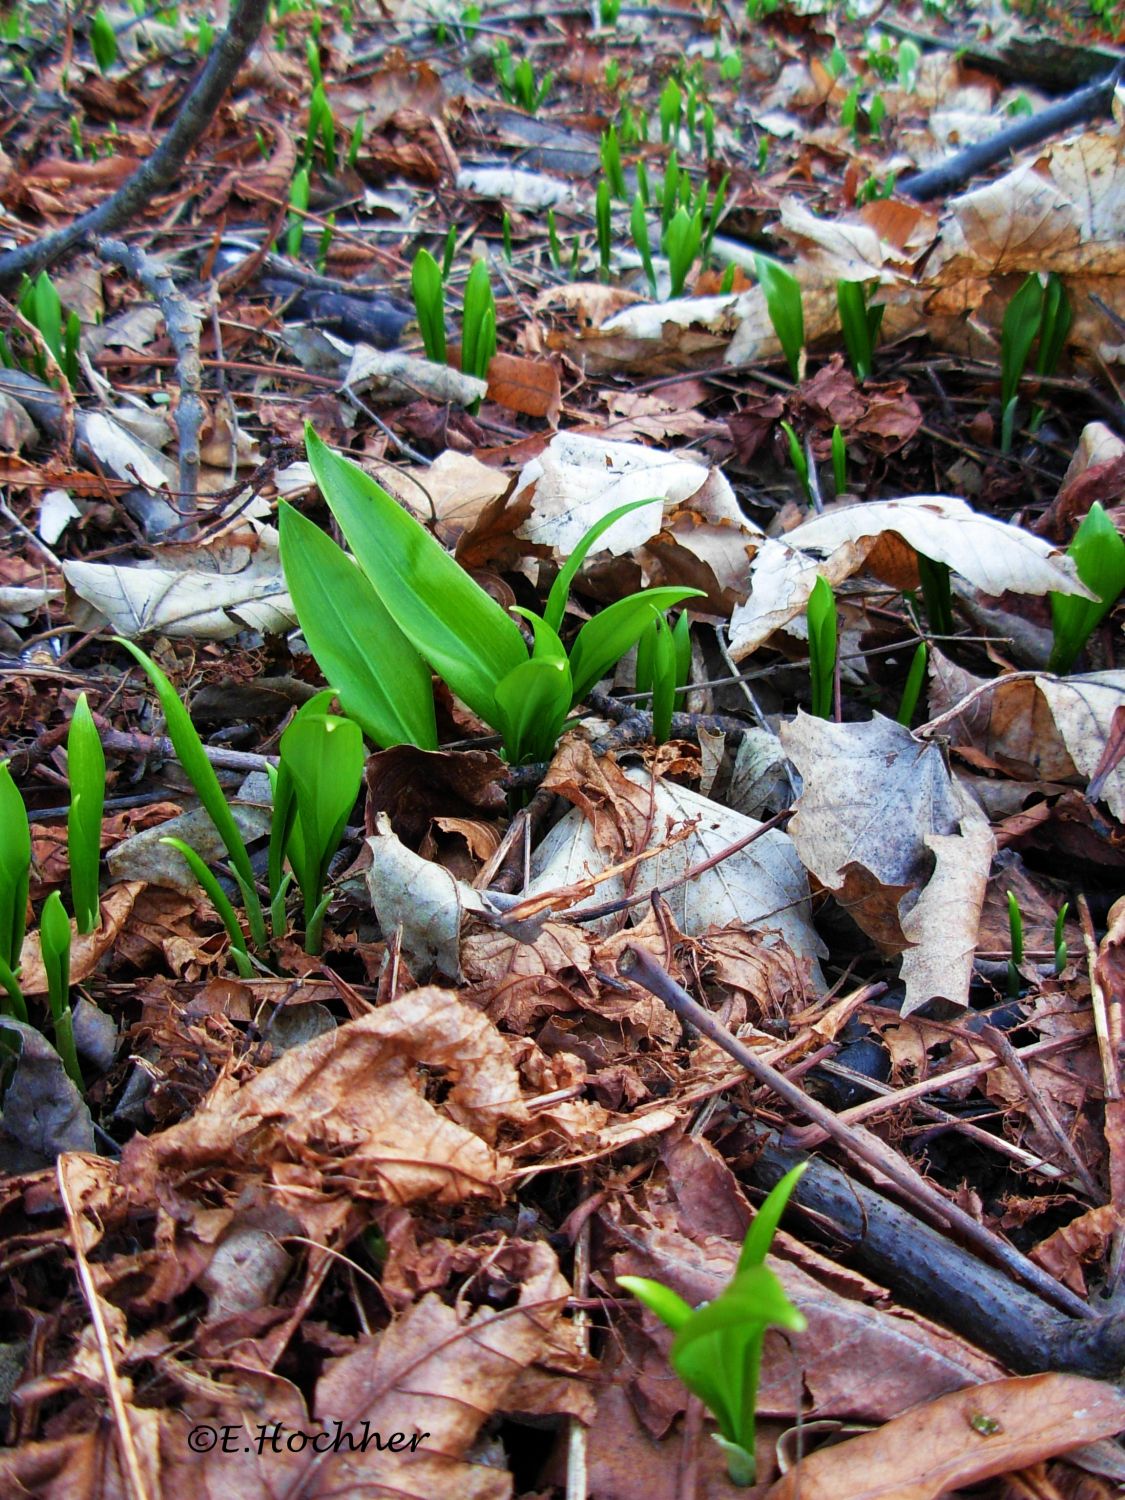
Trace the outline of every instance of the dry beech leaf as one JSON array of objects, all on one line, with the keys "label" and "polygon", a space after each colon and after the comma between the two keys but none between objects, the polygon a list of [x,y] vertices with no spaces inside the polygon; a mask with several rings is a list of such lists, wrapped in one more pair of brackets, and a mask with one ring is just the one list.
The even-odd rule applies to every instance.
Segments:
[{"label": "dry beech leaf", "polygon": [[[808,881],[788,834],[775,828],[705,872],[665,893],[677,929],[688,936],[731,925],[778,933],[799,959],[807,962],[814,987],[821,983],[817,959],[825,950],[812,925]],[[711,858],[755,831],[762,825],[684,787],[662,782],[654,784],[644,771],[632,770],[627,778],[653,798],[652,835],[649,847],[659,845],[669,832],[694,822],[695,828],[640,866],[633,884],[637,892],[677,882],[691,866]],[[533,854],[532,878],[526,895],[535,896],[576,883],[586,875],[607,868],[613,861],[597,846],[595,827],[577,809],[559,822]],[[623,877],[615,876],[602,883],[586,905],[616,899],[626,894]]]},{"label": "dry beech leaf", "polygon": [[1113,1434],[1125,1427],[1125,1398],[1110,1385],[1075,1375],[1051,1373],[993,1381],[945,1396],[909,1412],[873,1432],[820,1451],[803,1460],[767,1492],[766,1500],[931,1500],[994,1476],[1021,1470],[1082,1445]]},{"label": "dry beech leaf", "polygon": [[171,637],[225,640],[245,630],[279,634],[295,625],[295,616],[281,570],[275,529],[266,526],[253,550],[243,545],[181,550],[175,568],[72,562],[63,563],[63,573],[70,588],[97,614],[73,617],[81,624],[102,615],[118,633],[132,637],[153,631]]},{"label": "dry beech leaf", "polygon": [[547,420],[551,426],[556,426],[561,409],[561,391],[558,371],[555,365],[546,361],[500,353],[492,357],[488,372],[488,399],[524,415]]},{"label": "dry beech leaf", "polygon": [[[429,1200],[451,1203],[494,1191],[506,1163],[492,1148],[500,1123],[525,1119],[516,1070],[507,1047],[490,1020],[450,992],[433,987],[414,990],[382,1008],[293,1049],[241,1086],[229,1077],[221,1080],[195,1115],[151,1138],[136,1137],[126,1148],[123,1179],[141,1200],[149,1201],[163,1175],[218,1165],[229,1168],[330,1164],[333,1176],[347,1181],[349,1195],[402,1203]],[[448,1073],[454,1084],[439,1107],[427,1101],[424,1072]],[[316,1210],[299,1190],[289,1203],[280,1188],[277,1197],[299,1216]]]},{"label": "dry beech leaf", "polygon": [[[1046,700],[1067,750],[1082,777],[1089,783],[1097,773],[1113,729],[1115,715],[1125,701],[1125,671],[1119,670],[1055,679],[1044,677],[1035,679],[1035,685]],[[1125,762],[1119,762],[1101,781],[1099,800],[1104,800],[1118,822],[1125,822]]]},{"label": "dry beech leaf", "polygon": [[835,895],[858,925],[888,953],[908,950],[901,969],[908,990],[902,1013],[906,1015],[937,995],[967,1004],[980,914],[994,845],[991,832],[977,804],[953,782],[938,746],[920,743],[907,729],[880,715],[865,723],[833,724],[802,713],[781,728],[781,742],[805,782],[788,830],[805,865]]}]

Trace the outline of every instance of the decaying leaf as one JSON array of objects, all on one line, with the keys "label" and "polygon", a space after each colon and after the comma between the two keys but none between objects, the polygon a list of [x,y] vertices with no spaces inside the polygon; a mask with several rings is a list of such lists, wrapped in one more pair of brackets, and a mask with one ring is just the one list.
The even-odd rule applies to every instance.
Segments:
[{"label": "decaying leaf", "polygon": [[877,1430],[807,1457],[767,1492],[766,1500],[930,1500],[995,1475],[1028,1468],[1046,1459],[1119,1431],[1125,1424],[1125,1399],[1110,1385],[1076,1376],[1055,1373],[994,1381],[951,1394],[907,1413]]},{"label": "decaying leaf", "polygon": [[913,949],[902,962],[907,991],[904,1015],[938,995],[962,1004],[967,1003],[979,918],[993,847],[992,833],[976,804],[954,784],[938,746],[921,744],[908,730],[879,714],[867,723],[835,724],[800,713],[794,722],[782,725],[781,741],[805,783],[789,831],[804,864],[837,898],[854,921],[889,953]]}]

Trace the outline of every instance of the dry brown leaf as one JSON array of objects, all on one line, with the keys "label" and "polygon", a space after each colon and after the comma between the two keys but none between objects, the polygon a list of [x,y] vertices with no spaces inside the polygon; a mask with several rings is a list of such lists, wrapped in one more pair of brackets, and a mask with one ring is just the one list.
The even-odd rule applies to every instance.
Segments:
[{"label": "dry brown leaf", "polygon": [[[101,899],[101,924],[90,934],[73,934],[70,953],[70,984],[81,983],[93,974],[102,958],[114,948],[144,885],[141,881],[127,881],[110,887]],[[21,952],[19,980],[24,993],[34,995],[47,994],[48,984],[42,960],[38,930],[26,935]]]},{"label": "dry brown leaf", "polygon": [[[424,987],[290,1051],[241,1087],[229,1077],[220,1082],[194,1116],[151,1138],[135,1137],[126,1148],[122,1172],[132,1192],[148,1202],[162,1174],[196,1171],[203,1166],[278,1168],[285,1164],[329,1170],[351,1195],[404,1203],[429,1199],[450,1203],[493,1192],[506,1163],[491,1147],[501,1122],[522,1122],[526,1116],[511,1055],[490,1020],[446,990]],[[440,1107],[426,1100],[424,1071],[448,1073],[454,1084]],[[300,1218],[310,1205],[304,1190],[289,1196],[279,1187],[278,1199]]]},{"label": "dry brown leaf", "polygon": [[[1114,733],[1115,716],[1125,700],[1125,671],[1118,670],[1056,679],[1036,678],[1035,685],[1046,700],[1067,751],[1085,780],[1090,782],[1098,773],[1109,741]],[[1118,822],[1125,822],[1125,762],[1119,761],[1108,773],[1100,777],[1099,799],[1104,800]]]},{"label": "dry brown leaf", "polygon": [[518,413],[546,420],[552,427],[556,426],[561,409],[561,390],[558,370],[554,363],[499,353],[493,356],[488,372],[488,399]]},{"label": "dry brown leaf", "polygon": [[902,1416],[877,1431],[821,1451],[805,1459],[768,1491],[767,1500],[929,1500],[993,1476],[1015,1471],[1119,1431],[1125,1424],[1125,1398],[1107,1384],[1072,1375],[1047,1374],[994,1381],[943,1397]]},{"label": "dry brown leaf", "polygon": [[967,1004],[979,919],[993,846],[992,835],[980,809],[952,780],[938,745],[922,745],[907,729],[880,715],[865,723],[835,724],[803,714],[781,727],[781,741],[805,783],[788,830],[806,867],[833,893],[860,927],[890,952],[914,949],[902,962],[907,991],[904,1015],[938,995]]}]

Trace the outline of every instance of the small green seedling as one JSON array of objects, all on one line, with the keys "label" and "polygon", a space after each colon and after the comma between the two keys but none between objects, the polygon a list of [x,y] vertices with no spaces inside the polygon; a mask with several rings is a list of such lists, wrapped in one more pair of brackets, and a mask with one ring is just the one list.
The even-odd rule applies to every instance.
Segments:
[{"label": "small green seedling", "polygon": [[1072,320],[1072,312],[1065,288],[1057,274],[1052,272],[1045,278],[1039,273],[1031,273],[1010,301],[1005,313],[1001,330],[1001,452],[1010,453],[1013,444],[1019,387],[1032,349],[1038,339],[1036,373],[1043,376],[1052,374],[1057,367]]},{"label": "small green seedling", "polygon": [[442,272],[432,254],[426,248],[420,248],[414,257],[411,274],[411,287],[416,316],[427,359],[443,365],[446,361],[446,341],[444,307],[444,288]]},{"label": "small green seedling", "polygon": [[783,420],[780,424],[787,438],[788,448],[791,462],[801,484],[806,503],[812,505],[814,501],[808,458],[794,429],[789,422]]},{"label": "small green seedling", "polygon": [[599,19],[602,29],[612,29],[616,27],[621,7],[621,0],[599,0]]},{"label": "small green seedling", "polygon": [[611,124],[608,130],[601,135],[600,158],[605,180],[613,197],[619,201],[628,201],[628,197],[618,133],[615,125]]},{"label": "small green seedling", "polygon": [[1007,965],[1009,998],[1019,999],[1022,983],[1019,967],[1024,959],[1024,940],[1022,916],[1018,902],[1014,894],[1008,890],[1007,897],[1009,920],[1011,956]]},{"label": "small green seedling", "polygon": [[954,630],[951,579],[949,566],[919,553],[917,559],[926,615],[932,634],[939,636],[952,636]]},{"label": "small green seedling", "polygon": [[658,285],[652,259],[649,237],[649,230],[645,206],[639,191],[634,199],[630,217],[630,226],[633,240],[641,259],[653,298],[657,297]]},{"label": "small green seedling", "polygon": [[105,76],[118,59],[118,47],[116,35],[111,22],[103,9],[99,7],[91,20],[90,33],[90,43],[99,71]]},{"label": "small green seedling", "polygon": [[916,85],[922,54],[916,43],[909,39],[902,39],[898,48],[897,71],[899,86],[905,92],[913,92]]},{"label": "small green seedling", "polygon": [[[79,373],[78,354],[80,339],[80,324],[77,314],[71,311],[64,318],[62,305],[57,288],[47,272],[42,270],[34,280],[24,277],[17,303],[20,314],[36,328],[66,380],[72,384],[77,381]],[[39,347],[27,359],[16,359],[6,338],[0,335],[0,363],[10,368],[23,368],[46,382],[49,378],[48,359]]]},{"label": "small green seedling", "polygon": [[510,266],[512,262],[512,239],[510,214],[505,210],[502,215],[502,242],[504,259]]},{"label": "small green seedling", "polygon": [[[497,348],[495,304],[487,265],[483,260],[476,260],[471,268],[464,291],[461,366],[464,373],[487,381],[489,366]],[[479,401],[470,409],[475,412],[479,405]]]},{"label": "small green seedling", "polygon": [[22,946],[25,933],[30,876],[31,850],[30,830],[25,805],[10,773],[7,760],[0,763],[0,982],[7,998],[4,1010],[24,1022],[28,1020],[26,1007],[18,981]]},{"label": "small green seedling", "polygon": [[319,239],[315,265],[318,274],[324,274],[327,267],[328,258],[335,233],[336,216],[334,212],[328,215]]},{"label": "small green seedling", "polygon": [[72,929],[58,891],[51,891],[41,911],[39,931],[41,956],[48,986],[48,999],[54,1027],[55,1047],[68,1075],[81,1091],[84,1085],[74,1040],[72,1014],[69,998]]},{"label": "small green seedling", "polygon": [[68,816],[68,846],[71,894],[78,933],[92,933],[100,923],[99,877],[101,828],[105,786],[105,760],[102,744],[84,693],[79,697],[72,715],[67,744],[67,767],[71,798]]},{"label": "small green seedling", "polygon": [[340,843],[347,820],[355,805],[363,775],[364,755],[361,730],[355,722],[325,713],[309,713],[307,704],[281,737],[271,836],[271,871],[276,846],[285,850],[303,896],[306,952],[314,954],[320,951],[324,920],[330,897],[323,893],[329,867]]},{"label": "small green seedling", "polygon": [[351,132],[346,160],[346,164],[349,170],[355,171],[364,140],[365,130],[365,111],[361,111],[354,124]]},{"label": "small green seedling", "polygon": [[800,379],[804,345],[804,323],[802,294],[799,282],[788,269],[774,260],[756,253],[755,260],[756,273],[766,299],[767,311],[794,380]]},{"label": "small green seedling", "polygon": [[1068,958],[1068,948],[1065,936],[1065,924],[1070,904],[1064,902],[1057,915],[1053,933],[1054,963],[1056,975],[1062,975],[1067,966]]},{"label": "small green seedling", "polygon": [[290,213],[288,219],[286,243],[286,252],[289,258],[295,260],[300,256],[303,240],[305,219],[310,199],[310,186],[309,171],[306,166],[302,166],[296,172],[291,184],[289,198]]},{"label": "small green seedling", "polygon": [[670,279],[670,298],[677,298],[683,294],[687,277],[702,249],[703,237],[702,211],[691,214],[681,206],[676,211],[664,233],[662,247],[668,260]]},{"label": "small green seedling", "polygon": [[662,141],[666,144],[674,142],[680,128],[683,109],[683,93],[674,78],[669,77],[660,97],[658,109],[661,126]]},{"label": "small green seedling", "polygon": [[310,99],[303,164],[310,167],[317,140],[321,143],[326,168],[329,174],[335,174],[337,167],[337,154],[335,120],[322,83],[318,82],[313,87]]},{"label": "small green seedling", "polygon": [[519,107],[534,116],[542,106],[551,90],[554,75],[548,72],[541,81],[537,81],[532,65],[526,57],[517,64],[513,60],[508,43],[502,40],[497,46],[493,59],[495,73],[502,95],[508,103]]},{"label": "small green seedling", "polygon": [[179,761],[222,840],[243,899],[253,943],[264,949],[267,939],[264,918],[246,845],[188,712],[160,667],[136,644],[122,637],[114,637],[115,641],[130,653],[153,683],[164,716],[166,728]]},{"label": "small green seedling", "polygon": [[835,493],[838,498],[847,492],[847,453],[846,444],[840,427],[837,423],[833,429],[831,441],[831,450]]},{"label": "small green seedling", "polygon": [[[505,758],[512,764],[548,759],[570,711],[640,637],[655,610],[662,611],[698,594],[697,590],[668,587],[648,589],[612,604],[583,625],[568,655],[558,639],[571,583],[594,541],[620,516],[645,501],[613,511],[586,534],[554,582],[542,617],[525,608],[517,610],[532,627],[535,642],[531,655],[515,622],[460,566],[438,541],[359,467],[331,451],[308,426],[305,431],[309,460],[318,484],[360,567],[325,547],[319,570],[303,545],[287,547],[285,527],[293,537],[292,519],[282,507],[282,561],[298,618],[314,655],[327,634],[339,655],[320,664],[349,713],[349,699],[369,702],[373,684],[392,683],[397,701],[403,697],[398,669],[398,643],[401,636],[472,711],[501,734]],[[309,610],[309,597],[335,598],[338,586],[360,570],[397,628],[393,661],[368,661],[362,693],[341,672],[357,669],[355,653],[345,659],[337,613],[319,621]],[[407,705],[412,716],[422,717],[422,697],[412,687]],[[382,634],[368,628],[366,638],[385,650]]]},{"label": "small green seedling", "polygon": [[608,282],[612,243],[611,208],[610,190],[605,178],[599,180],[595,198],[595,220],[599,262],[599,277],[604,282]]},{"label": "small green seedling", "polygon": [[837,300],[840,322],[850,363],[857,379],[862,382],[870,376],[873,366],[873,354],[885,309],[883,304],[870,304],[869,289],[865,284],[853,281],[839,281],[837,285]]},{"label": "small green seedling", "polygon": [[905,727],[910,728],[914,716],[924,680],[928,657],[928,648],[923,640],[916,649],[908,673],[898,716],[898,722]]},{"label": "small green seedling", "polygon": [[664,744],[670,737],[673,712],[681,705],[690,672],[691,660],[690,620],[686,612],[681,612],[675,627],[670,628],[662,615],[657,613],[638,641],[635,678],[636,693],[652,693],[653,741]]},{"label": "small green seedling", "polygon": [[1125,541],[1100,503],[1094,501],[1081,524],[1068,550],[1081,580],[1097,597],[1090,600],[1073,595],[1050,594],[1054,641],[1049,667],[1052,672],[1067,673],[1092,634],[1125,589]]},{"label": "small green seedling", "polygon": [[196,47],[198,55],[203,58],[208,56],[213,47],[216,34],[214,26],[208,16],[202,16],[197,24],[196,33]]},{"label": "small green seedling", "polygon": [[457,229],[455,225],[451,225],[445,238],[441,268],[441,276],[443,283],[448,282],[452,271],[457,245]]},{"label": "small green seedling", "polygon": [[561,272],[562,262],[562,248],[557,226],[556,216],[553,208],[548,208],[547,219],[549,256],[553,269],[557,272]]},{"label": "small green seedling", "polygon": [[731,1482],[740,1487],[755,1483],[755,1429],[758,1386],[765,1333],[771,1326],[801,1333],[807,1325],[803,1314],[791,1303],[776,1275],[764,1263],[786,1204],[806,1166],[802,1163],[784,1176],[766,1198],[748,1230],[733,1277],[716,1299],[693,1309],[669,1287],[648,1278],[621,1276],[617,1280],[675,1333],[669,1360],[683,1383],[704,1403],[719,1424],[716,1439],[725,1454]]},{"label": "small green seedling", "polygon": [[837,651],[837,617],[833,591],[823,576],[818,576],[809,598],[807,612],[810,660],[811,700],[811,711],[814,716],[827,720],[832,718]]}]

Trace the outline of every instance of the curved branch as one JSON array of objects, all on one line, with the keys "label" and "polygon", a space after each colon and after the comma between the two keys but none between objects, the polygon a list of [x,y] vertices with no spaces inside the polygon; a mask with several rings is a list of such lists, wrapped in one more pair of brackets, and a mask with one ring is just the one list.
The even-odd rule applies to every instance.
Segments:
[{"label": "curved branch", "polygon": [[206,64],[156,151],[107,199],[69,225],[0,256],[0,288],[13,283],[24,273],[33,274],[59,260],[91,235],[109,231],[138,216],[154,196],[170,187],[179,175],[189,153],[207,129],[242,64],[257,39],[267,12],[269,0],[240,0],[226,30],[215,43]]}]

